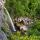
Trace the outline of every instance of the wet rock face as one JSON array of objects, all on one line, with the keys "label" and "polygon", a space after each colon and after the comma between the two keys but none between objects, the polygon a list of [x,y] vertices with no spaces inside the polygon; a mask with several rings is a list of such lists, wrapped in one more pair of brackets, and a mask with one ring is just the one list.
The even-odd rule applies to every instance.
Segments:
[{"label": "wet rock face", "polygon": [[3,7],[3,0],[0,0],[0,27],[2,27],[3,22],[3,18],[4,12],[2,5]]},{"label": "wet rock face", "polygon": [[2,31],[0,31],[0,40],[7,40],[7,38],[4,32]]},{"label": "wet rock face", "polygon": [[0,27],[4,26],[3,25],[3,14],[4,14],[2,10],[0,10]]},{"label": "wet rock face", "polygon": [[4,1],[3,3],[4,0],[0,0],[0,11],[3,7],[4,5]]},{"label": "wet rock face", "polygon": [[4,11],[2,5],[3,7],[3,0],[0,0],[0,40],[7,40],[7,38],[5,34],[1,29],[1,28],[3,25],[3,19]]}]

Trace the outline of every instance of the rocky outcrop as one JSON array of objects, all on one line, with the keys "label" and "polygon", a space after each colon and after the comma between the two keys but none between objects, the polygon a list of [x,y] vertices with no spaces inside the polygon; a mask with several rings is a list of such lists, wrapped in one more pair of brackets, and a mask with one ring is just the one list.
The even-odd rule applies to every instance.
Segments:
[{"label": "rocky outcrop", "polygon": [[4,16],[3,18],[4,12],[3,7],[4,3],[3,5],[3,0],[0,0],[0,40],[7,40],[7,36],[5,34],[2,30],[1,28],[3,27],[3,20]]},{"label": "rocky outcrop", "polygon": [[27,17],[18,17],[20,18],[15,18],[14,20],[14,24],[16,24],[16,27],[19,27],[21,31],[22,30],[28,30],[28,28],[29,28],[32,23],[33,25],[33,20]]}]

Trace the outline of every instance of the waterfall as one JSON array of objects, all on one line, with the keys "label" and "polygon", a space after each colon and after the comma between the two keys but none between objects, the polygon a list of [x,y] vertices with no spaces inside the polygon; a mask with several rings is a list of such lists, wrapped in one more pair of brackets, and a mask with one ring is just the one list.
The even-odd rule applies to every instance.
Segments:
[{"label": "waterfall", "polygon": [[5,12],[6,10],[7,15],[9,18],[9,20],[13,29],[13,31],[16,31],[15,27],[11,18],[9,13],[5,7],[4,6]]},{"label": "waterfall", "polygon": [[[0,9],[3,9],[2,12],[3,10],[4,12],[4,8],[7,14],[12,27],[14,31],[16,31],[15,27],[11,18],[9,13],[5,7],[4,5],[5,1],[6,0],[0,0]],[[1,12],[0,14],[1,16]],[[0,19],[1,21],[1,17]],[[3,16],[3,13],[2,14]]]}]

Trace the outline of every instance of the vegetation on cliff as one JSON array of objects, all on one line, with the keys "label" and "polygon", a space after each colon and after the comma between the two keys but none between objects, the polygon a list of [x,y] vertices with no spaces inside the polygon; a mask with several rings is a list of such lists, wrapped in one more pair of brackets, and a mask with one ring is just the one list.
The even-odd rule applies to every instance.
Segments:
[{"label": "vegetation on cliff", "polygon": [[[31,24],[29,26],[31,25],[30,29],[27,30],[24,35],[24,31],[17,31],[17,32],[14,32],[10,29],[10,25],[7,23],[7,21],[9,22],[8,17],[5,12],[5,16],[6,16],[4,24],[3,24],[4,26],[2,27],[2,31],[5,33],[8,39],[8,40],[40,40],[40,0],[6,0],[5,6],[7,8],[8,11],[11,16],[11,17],[14,23],[16,23],[14,22],[15,21],[15,18],[19,18],[19,19],[22,17],[24,18],[27,17],[33,20],[33,24]],[[20,22],[17,22],[17,24],[19,24],[21,26],[21,25],[24,25],[24,23],[21,22],[21,24],[20,24]],[[6,20],[7,19],[7,20]],[[18,20],[17,20],[18,21]],[[26,23],[26,22],[25,22]],[[23,26],[22,27],[23,27]],[[23,32],[23,33],[22,33]]]}]

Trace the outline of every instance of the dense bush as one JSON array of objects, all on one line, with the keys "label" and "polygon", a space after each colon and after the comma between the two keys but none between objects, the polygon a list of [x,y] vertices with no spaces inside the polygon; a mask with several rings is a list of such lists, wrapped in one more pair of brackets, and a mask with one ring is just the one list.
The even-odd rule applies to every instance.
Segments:
[{"label": "dense bush", "polygon": [[[40,9],[40,5],[38,4],[40,4],[40,0],[6,0],[6,7],[11,15],[13,14],[14,18],[16,16],[24,16],[33,17],[37,16],[35,15],[38,14],[37,10],[36,9],[40,10],[38,9]],[[39,14],[40,14],[40,13],[39,12]]]}]

